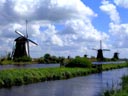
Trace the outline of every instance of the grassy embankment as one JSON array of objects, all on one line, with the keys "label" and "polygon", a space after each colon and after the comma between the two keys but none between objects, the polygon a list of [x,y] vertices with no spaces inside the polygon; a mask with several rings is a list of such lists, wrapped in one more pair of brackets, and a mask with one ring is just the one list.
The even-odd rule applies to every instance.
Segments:
[{"label": "grassy embankment", "polygon": [[56,80],[65,79],[78,76],[81,76],[93,73],[97,71],[96,69],[82,68],[40,68],[38,69],[18,69],[4,70],[0,71],[0,87],[10,87],[14,85],[19,85],[32,83],[45,81],[50,80]]},{"label": "grassy embankment", "polygon": [[[122,88],[120,90],[116,90],[112,88],[111,90],[106,90],[108,91],[104,92],[104,96],[128,96],[128,76],[124,76],[122,79]],[[113,69],[125,67],[128,67],[128,63],[124,63],[126,64],[119,64],[115,65],[117,64],[113,65],[109,64],[110,65],[105,65],[103,68],[103,70],[108,70],[113,68]]]},{"label": "grassy embankment", "polygon": [[[93,68],[67,68],[64,67],[60,68],[46,68],[30,69],[18,69],[2,70],[0,72],[0,87],[10,87],[16,85],[20,85],[32,83],[46,81],[51,80],[55,80],[66,79],[78,76],[84,76],[89,74],[98,72],[98,70]],[[126,64],[106,64],[102,66],[103,70],[108,70],[118,68],[125,67],[128,65]]]},{"label": "grassy embankment", "polygon": [[109,90],[104,93],[104,96],[128,96],[128,76],[124,76],[122,79],[122,88],[119,90],[114,90],[116,89]]},{"label": "grassy embankment", "polygon": [[121,68],[126,67],[128,67],[128,63],[124,63],[120,64],[106,64],[102,65],[102,69],[103,71],[108,70]]},{"label": "grassy embankment", "polygon": [[9,60],[4,60],[6,61],[2,61],[1,60],[0,65],[11,65],[15,64],[16,65],[29,64],[38,64],[35,62],[16,62]]}]

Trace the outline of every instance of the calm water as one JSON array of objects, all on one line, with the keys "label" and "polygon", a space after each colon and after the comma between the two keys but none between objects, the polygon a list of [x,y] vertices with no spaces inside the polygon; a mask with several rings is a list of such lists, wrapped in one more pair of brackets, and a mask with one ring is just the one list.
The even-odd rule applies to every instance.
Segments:
[{"label": "calm water", "polygon": [[[21,68],[41,68],[54,67],[60,67],[60,64],[24,64],[22,65],[0,65],[0,70],[9,69],[18,68],[16,69]],[[92,64],[116,64],[123,63],[126,61],[119,61],[115,62],[92,62]]]},{"label": "calm water", "polygon": [[124,75],[128,74],[128,68],[121,68],[123,69],[118,69],[109,71],[105,71],[101,73],[95,74],[90,75],[82,77],[78,77],[66,80],[62,80],[50,81],[39,83],[32,84],[20,86],[15,86],[9,89],[5,88],[0,89],[0,96],[101,96],[101,95],[104,90],[112,87],[112,84],[115,84],[114,87],[120,87],[119,84],[121,81],[120,77],[121,78]]},{"label": "calm water", "polygon": [[40,68],[53,67],[59,67],[61,65],[59,64],[26,64],[22,65],[0,65],[0,70],[9,69],[18,68],[16,69],[21,68]]},{"label": "calm water", "polygon": [[115,64],[126,63],[126,61],[112,61],[108,62],[92,62],[92,64]]}]

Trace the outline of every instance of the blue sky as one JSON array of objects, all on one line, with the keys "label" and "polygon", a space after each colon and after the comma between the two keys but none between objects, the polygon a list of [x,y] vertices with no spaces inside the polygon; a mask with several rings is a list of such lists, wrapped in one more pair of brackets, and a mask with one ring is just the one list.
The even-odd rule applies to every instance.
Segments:
[{"label": "blue sky", "polygon": [[[99,7],[101,4],[101,2],[96,0],[82,0],[83,3],[91,8],[94,12],[98,14],[99,15],[95,18],[94,18],[92,22],[95,27],[99,30],[101,31],[108,32],[108,28],[109,30],[108,25],[110,21],[109,17],[101,11]],[[102,24],[102,28],[101,26]]]},{"label": "blue sky", "polygon": [[47,53],[58,56],[63,56],[67,57],[69,55],[72,57],[79,55],[82,56],[87,53],[89,57],[96,56],[97,52],[91,49],[94,48],[99,48],[99,41],[102,40],[103,42],[103,47],[112,50],[109,52],[104,52],[104,56],[111,58],[114,52],[118,51],[121,58],[128,58],[128,47],[127,43],[128,37],[128,0],[8,0],[0,0],[0,13],[1,11],[0,20],[3,22],[0,22],[0,39],[1,43],[0,50],[0,55],[3,56],[9,52],[12,52],[12,48],[14,45],[14,41],[19,35],[15,34],[15,30],[20,30],[24,35],[25,31],[25,20],[28,19],[28,28],[29,38],[33,40],[39,44],[39,46],[36,46],[30,43],[30,52],[32,57],[40,57]]}]

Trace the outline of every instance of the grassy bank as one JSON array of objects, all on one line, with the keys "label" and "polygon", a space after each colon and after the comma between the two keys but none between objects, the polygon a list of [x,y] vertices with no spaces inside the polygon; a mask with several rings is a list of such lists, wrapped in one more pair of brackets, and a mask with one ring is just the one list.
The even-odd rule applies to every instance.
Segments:
[{"label": "grassy bank", "polygon": [[10,87],[14,85],[19,85],[32,83],[45,81],[50,80],[54,80],[65,79],[73,77],[87,75],[93,73],[97,71],[96,69],[82,68],[41,68],[39,69],[20,69],[4,70],[0,71],[0,87]]},{"label": "grassy bank", "polygon": [[[84,76],[89,74],[98,72],[98,69],[94,68],[68,68],[63,67],[59,68],[46,68],[30,69],[17,69],[5,70],[1,70],[0,73],[0,87],[10,87],[16,85],[20,85],[32,83],[45,81],[54,80],[66,79],[78,76]],[[125,67],[128,65],[126,64],[106,64],[102,66],[103,70],[108,70],[118,68]]]},{"label": "grassy bank", "polygon": [[0,61],[0,65],[18,65],[31,64],[37,64],[39,63],[34,61],[24,62],[20,61],[22,62],[15,62],[12,60],[2,60],[4,61]]},{"label": "grassy bank", "polygon": [[102,65],[102,69],[103,71],[108,70],[121,68],[126,67],[128,67],[128,63],[124,63],[120,64],[104,64]]},{"label": "grassy bank", "polygon": [[113,89],[109,91],[106,91],[104,94],[104,96],[128,96],[128,76],[124,76],[122,79],[122,88],[119,90],[113,90]]}]

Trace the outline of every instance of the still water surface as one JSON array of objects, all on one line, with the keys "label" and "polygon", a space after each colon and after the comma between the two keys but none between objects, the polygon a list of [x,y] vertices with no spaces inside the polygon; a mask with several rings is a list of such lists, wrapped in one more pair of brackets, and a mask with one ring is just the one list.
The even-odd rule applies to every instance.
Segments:
[{"label": "still water surface", "polygon": [[20,86],[15,86],[9,89],[5,88],[0,89],[0,96],[101,96],[102,92],[106,89],[110,89],[114,83],[114,87],[118,88],[119,86],[120,88],[119,84],[121,81],[121,79],[120,79],[122,76],[127,74],[128,76],[128,68],[123,68],[121,69],[117,69],[109,71],[103,71],[105,72],[90,75],[81,77],[78,77],[66,80],[46,81],[46,82],[32,84]]},{"label": "still water surface", "polygon": [[0,65],[0,70],[8,69],[12,69],[17,68],[15,69],[26,68],[44,68],[55,67],[59,67],[61,65],[59,64],[29,64],[17,65],[13,64],[11,65]]},{"label": "still water surface", "polygon": [[[8,69],[12,69],[17,68],[15,69],[24,68],[42,68],[55,67],[60,67],[60,64],[25,64],[21,65],[23,64],[19,65],[21,64],[17,65],[14,64],[10,65],[0,65],[0,70]],[[119,61],[115,62],[92,62],[92,64],[116,64],[125,63],[125,61]]]}]

